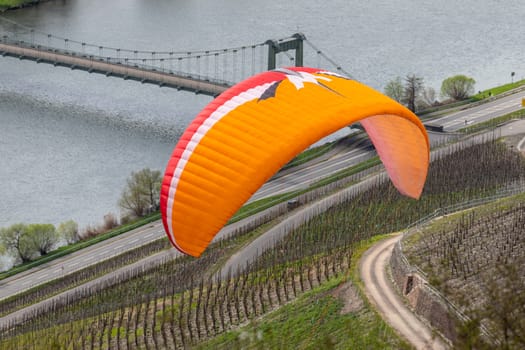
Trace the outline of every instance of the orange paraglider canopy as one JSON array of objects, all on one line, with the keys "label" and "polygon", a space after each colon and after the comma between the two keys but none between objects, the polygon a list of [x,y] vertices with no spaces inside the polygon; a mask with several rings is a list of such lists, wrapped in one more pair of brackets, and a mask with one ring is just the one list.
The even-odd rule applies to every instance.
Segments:
[{"label": "orange paraglider canopy", "polygon": [[184,253],[199,257],[213,238],[231,217],[271,176],[296,155],[320,139],[359,120],[371,139],[393,183],[402,194],[415,198],[420,197],[426,177],[429,161],[429,144],[427,134],[420,120],[408,109],[380,93],[354,80],[329,72],[311,68],[295,67],[261,73],[238,84],[224,92],[203,109],[189,126],[179,141],[167,166],[162,184],[160,204],[163,222],[167,235],[174,246]]}]

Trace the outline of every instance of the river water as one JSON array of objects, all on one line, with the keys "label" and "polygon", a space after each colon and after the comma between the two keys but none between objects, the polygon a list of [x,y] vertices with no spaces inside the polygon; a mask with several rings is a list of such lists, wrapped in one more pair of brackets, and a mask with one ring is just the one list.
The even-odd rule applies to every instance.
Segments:
[{"label": "river water", "polygon": [[[456,74],[465,74],[477,80],[476,90],[510,82],[513,71],[517,80],[525,77],[525,2],[521,0],[396,0],[336,0],[328,1],[306,0],[273,1],[213,0],[63,0],[46,2],[35,7],[3,13],[1,16],[44,32],[99,45],[142,50],[175,51],[227,48],[259,43],[301,32],[312,42],[357,79],[379,90],[391,79],[413,73],[424,78],[426,85],[439,91],[441,80]],[[16,222],[48,222],[56,224],[72,218],[82,226],[100,223],[104,215],[110,212],[120,215],[117,202],[129,173],[147,167],[162,171],[180,134],[195,116],[212,98],[164,88],[11,58],[0,58],[0,228]]]}]

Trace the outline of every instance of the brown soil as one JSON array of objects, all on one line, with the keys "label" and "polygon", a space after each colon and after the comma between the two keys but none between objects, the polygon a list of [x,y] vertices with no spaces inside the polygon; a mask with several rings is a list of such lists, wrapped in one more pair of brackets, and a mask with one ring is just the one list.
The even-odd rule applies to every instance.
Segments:
[{"label": "brown soil", "polygon": [[347,314],[352,312],[354,313],[359,311],[363,308],[364,304],[357,290],[353,284],[349,281],[342,284],[333,290],[330,294],[344,302],[344,305],[340,312],[341,315]]}]

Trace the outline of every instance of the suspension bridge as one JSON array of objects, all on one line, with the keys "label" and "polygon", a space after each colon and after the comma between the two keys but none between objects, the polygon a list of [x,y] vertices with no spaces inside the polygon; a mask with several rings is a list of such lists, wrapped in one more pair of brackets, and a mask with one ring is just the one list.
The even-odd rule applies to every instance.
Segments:
[{"label": "suspension bridge", "polygon": [[[257,73],[283,66],[303,66],[306,57],[311,59],[310,65],[335,71],[346,76],[351,76],[307,39],[303,33],[297,33],[285,38],[275,40],[269,39],[262,43],[222,49],[191,51],[149,51],[110,47],[79,41],[42,32],[0,16],[0,55],[6,56],[80,70],[147,83],[159,85],[211,96],[216,96],[237,82]],[[305,47],[311,51],[305,53]]]}]

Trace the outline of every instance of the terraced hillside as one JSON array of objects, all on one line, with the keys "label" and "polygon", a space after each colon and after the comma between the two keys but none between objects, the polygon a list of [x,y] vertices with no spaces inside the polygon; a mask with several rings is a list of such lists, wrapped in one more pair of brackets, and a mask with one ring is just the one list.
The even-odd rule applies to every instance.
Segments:
[{"label": "terraced hillside", "polygon": [[[360,293],[341,293],[355,288],[348,269],[361,242],[381,234],[399,230],[441,207],[470,199],[484,197],[525,181],[525,161],[518,153],[510,150],[496,139],[480,144],[469,143],[455,146],[431,164],[429,176],[422,199],[416,201],[400,196],[388,181],[378,181],[367,190],[334,201],[330,209],[301,224],[290,225],[290,235],[236,275],[216,281],[213,277],[227,257],[285,217],[279,218],[252,231],[214,245],[201,259],[178,259],[150,269],[142,269],[128,276],[115,276],[117,283],[104,290],[86,290],[63,303],[50,305],[28,317],[20,324],[5,324],[0,330],[0,349],[48,349],[57,348],[80,349],[140,349],[201,347],[206,348],[247,348],[265,345],[270,348],[387,348],[398,349],[406,346],[361,299]],[[283,306],[289,308],[285,316],[276,314]],[[355,306],[349,311],[342,311],[347,304]],[[291,312],[297,308],[305,313]]]},{"label": "terraced hillside", "polygon": [[[459,345],[471,343],[483,348],[525,349],[525,195],[519,195],[437,220],[420,232],[406,239],[405,252],[411,264],[418,266],[427,276],[429,281],[473,320],[459,329],[458,340]],[[477,326],[481,322],[489,336],[485,340],[480,336]]]}]

